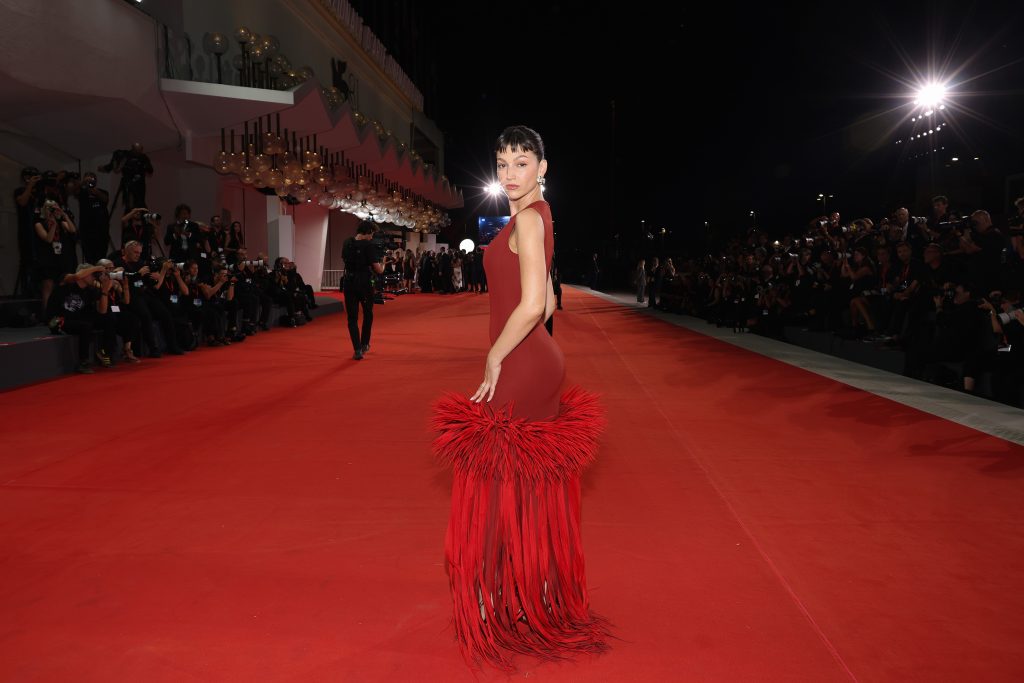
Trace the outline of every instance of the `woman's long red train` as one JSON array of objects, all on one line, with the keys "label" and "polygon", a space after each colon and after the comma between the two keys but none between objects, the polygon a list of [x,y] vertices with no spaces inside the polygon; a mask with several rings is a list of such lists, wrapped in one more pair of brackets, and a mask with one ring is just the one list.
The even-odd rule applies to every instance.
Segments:
[{"label": "woman's long red train", "polygon": [[506,671],[513,671],[511,654],[524,654],[548,660],[566,659],[581,653],[598,653],[608,650],[609,622],[590,611],[580,532],[580,472],[595,459],[598,437],[605,425],[604,413],[595,395],[574,386],[561,396],[559,414],[550,420],[534,421],[511,418],[512,405],[501,411],[448,392],[434,404],[431,426],[439,433],[432,445],[437,458],[454,469],[451,515],[446,536],[446,558],[454,609],[454,629],[466,660],[473,667],[483,659]]}]

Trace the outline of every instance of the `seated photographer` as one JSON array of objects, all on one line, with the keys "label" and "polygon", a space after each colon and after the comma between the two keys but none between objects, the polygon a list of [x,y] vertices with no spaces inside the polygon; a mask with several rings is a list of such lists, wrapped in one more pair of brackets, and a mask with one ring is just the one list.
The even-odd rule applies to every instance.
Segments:
[{"label": "seated photographer", "polygon": [[75,248],[77,236],[76,226],[71,215],[54,200],[46,199],[34,214],[33,223],[36,239],[36,277],[41,289],[42,307],[43,311],[47,310],[48,299],[56,281],[65,274],[74,271],[77,264]]},{"label": "seated photographer", "polygon": [[[892,263],[892,253],[888,246],[880,245],[875,248],[876,270],[871,287],[862,291],[860,296],[855,296],[851,301],[851,321],[863,320],[867,331],[864,341],[878,341],[884,339],[879,334],[878,326],[880,320],[883,324],[891,318],[891,297],[895,284],[895,279],[898,274]],[[857,314],[855,318],[853,314],[855,308]]]},{"label": "seated photographer", "polygon": [[236,270],[238,281],[236,288],[236,294],[242,314],[242,326],[245,334],[254,334],[256,330],[256,323],[258,319],[259,329],[269,330],[268,322],[272,304],[271,296],[267,292],[269,281],[262,253],[257,260],[247,260],[247,251],[245,247],[239,247],[234,254],[237,259]]},{"label": "seated photographer", "polygon": [[206,337],[208,346],[230,345],[231,341],[227,336],[228,321],[227,316],[229,304],[234,298],[236,281],[223,266],[216,266],[211,275],[204,279],[200,279],[199,288],[203,298],[203,307],[204,333]]},{"label": "seated photographer", "polygon": [[120,251],[109,256],[115,267],[123,269],[125,282],[124,287],[131,287],[131,298],[130,311],[139,318],[142,338],[148,350],[148,356],[152,358],[162,358],[153,329],[153,321],[159,323],[168,347],[168,354],[181,355],[185,352],[177,345],[174,321],[170,313],[155,294],[151,285],[160,276],[157,272],[159,268],[153,260],[144,263],[141,259],[142,245],[136,241],[130,241]]},{"label": "seated photographer", "polygon": [[891,339],[902,340],[917,323],[922,315],[927,312],[928,300],[922,289],[927,279],[923,264],[912,257],[912,250],[908,242],[901,242],[897,247],[898,260],[892,298],[892,310],[886,335]]},{"label": "seated photographer", "polygon": [[862,336],[873,332],[872,327],[868,326],[865,318],[863,329],[861,325],[862,301],[866,294],[878,286],[875,267],[865,246],[857,247],[853,252],[844,252],[840,262],[840,280],[841,286],[836,289],[839,304],[849,311],[851,327],[855,336]]},{"label": "seated photographer", "polygon": [[1024,386],[1024,310],[1021,305],[1021,291],[1011,290],[1000,296],[993,303],[983,299],[980,307],[990,318],[991,327],[998,340],[996,348],[984,350],[972,357],[965,366],[964,389],[968,392],[974,392],[976,379],[983,371],[992,373],[993,398],[1003,403],[1023,407],[1021,390]]},{"label": "seated photographer", "polygon": [[59,283],[48,301],[47,316],[51,333],[78,334],[79,356],[78,372],[91,373],[90,349],[95,331],[101,332],[101,341],[95,357],[103,367],[109,367],[113,364],[109,353],[116,346],[115,320],[108,315],[109,291],[113,282],[108,278],[100,279],[106,268],[85,263],[78,266],[74,274],[66,274],[60,278]]},{"label": "seated photographer", "polygon": [[130,210],[121,217],[122,229],[122,235],[121,240],[122,248],[129,242],[136,241],[142,248],[140,259],[144,262],[149,262],[152,257],[152,242],[159,227],[161,217],[158,213],[150,212],[145,206]]},{"label": "seated photographer", "polygon": [[188,290],[184,302],[184,312],[189,321],[191,329],[195,337],[201,337],[205,329],[214,323],[207,323],[207,309],[204,305],[205,298],[200,287],[203,281],[199,273],[199,267],[197,261],[187,261],[183,269],[182,279]]},{"label": "seated photographer", "polygon": [[100,259],[96,265],[105,268],[105,272],[100,279],[102,283],[105,278],[111,280],[111,286],[108,293],[108,314],[115,320],[115,331],[122,340],[122,359],[131,363],[136,363],[140,362],[133,352],[133,346],[139,342],[140,330],[140,320],[130,309],[131,293],[131,286],[125,286],[123,270],[116,270],[112,261],[108,259]]},{"label": "seated photographer", "polygon": [[153,284],[153,290],[162,305],[168,310],[174,323],[176,341],[178,346],[184,350],[191,350],[194,346],[195,337],[192,331],[188,314],[188,300],[189,288],[182,277],[181,269],[185,264],[179,264],[167,259],[158,259],[156,263],[160,266]]},{"label": "seated photographer", "polygon": [[307,321],[312,320],[305,292],[299,290],[299,283],[301,279],[297,277],[293,262],[282,256],[275,261],[273,274],[271,276],[271,288],[269,292],[275,303],[285,306],[287,313],[283,324],[289,327],[298,327],[296,314],[301,311]]},{"label": "seated photographer", "polygon": [[977,300],[972,298],[971,285],[950,283],[931,298],[935,313],[934,326],[922,321],[921,332],[908,339],[905,372],[909,377],[922,378],[927,365],[943,361],[962,362],[992,345],[991,334],[985,334],[989,327]]}]

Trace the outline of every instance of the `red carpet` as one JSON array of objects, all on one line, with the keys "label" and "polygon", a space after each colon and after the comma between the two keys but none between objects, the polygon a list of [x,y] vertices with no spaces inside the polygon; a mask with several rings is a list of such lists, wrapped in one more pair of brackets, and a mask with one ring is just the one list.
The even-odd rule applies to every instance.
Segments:
[{"label": "red carpet", "polygon": [[[369,358],[353,362],[342,319],[334,315],[297,330],[275,330],[235,346],[57,380],[0,395],[3,420],[0,471],[0,681],[472,681],[449,631],[449,600],[442,559],[450,480],[429,458],[428,403],[446,388],[469,392],[481,379],[486,345],[486,296],[417,294],[379,307]],[[598,461],[584,479],[584,540],[594,609],[614,620],[620,638],[609,655],[573,665],[523,665],[530,678],[542,681],[1020,681],[1024,674],[1024,525],[1020,519],[1024,449],[569,289],[554,329],[567,357],[569,380],[602,394],[610,419]]]}]

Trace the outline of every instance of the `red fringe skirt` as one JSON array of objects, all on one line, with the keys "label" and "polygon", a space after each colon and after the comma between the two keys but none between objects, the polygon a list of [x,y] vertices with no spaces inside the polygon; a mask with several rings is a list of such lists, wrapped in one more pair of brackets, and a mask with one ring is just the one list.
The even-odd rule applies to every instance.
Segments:
[{"label": "red fringe skirt", "polygon": [[431,427],[440,434],[432,442],[435,455],[454,470],[451,514],[445,542],[447,569],[454,606],[454,630],[468,664],[476,667],[482,660],[511,673],[513,653],[549,660],[567,659],[582,653],[598,653],[607,651],[608,621],[590,611],[580,532],[580,473],[595,457],[598,436],[606,423],[596,396],[575,386],[562,394],[558,416],[544,422],[510,418],[511,406],[502,412],[450,392],[435,403]]}]

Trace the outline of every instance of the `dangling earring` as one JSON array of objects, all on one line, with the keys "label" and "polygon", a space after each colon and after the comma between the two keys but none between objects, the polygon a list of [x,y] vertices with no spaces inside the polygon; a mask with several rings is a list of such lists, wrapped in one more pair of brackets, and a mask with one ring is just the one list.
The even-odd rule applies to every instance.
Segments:
[{"label": "dangling earring", "polygon": [[546,180],[544,176],[539,176],[538,179],[539,184],[543,187],[546,183]]}]

